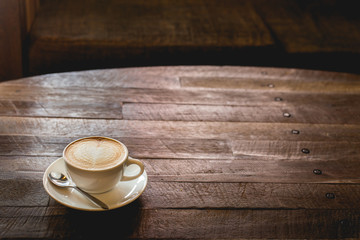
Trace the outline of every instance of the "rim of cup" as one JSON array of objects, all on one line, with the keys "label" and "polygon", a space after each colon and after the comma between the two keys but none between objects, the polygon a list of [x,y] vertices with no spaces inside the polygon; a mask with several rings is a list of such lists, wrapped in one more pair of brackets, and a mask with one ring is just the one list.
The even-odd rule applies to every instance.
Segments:
[{"label": "rim of cup", "polygon": [[[66,163],[73,167],[77,169],[93,172],[97,172],[109,170],[113,169],[121,165],[127,160],[128,156],[128,150],[126,146],[121,142],[115,139],[109,137],[99,136],[88,136],[90,137],[85,137],[77,139],[71,142],[64,148],[63,153],[63,158]],[[65,153],[69,146],[75,143],[76,142],[87,139],[91,139],[92,138],[101,138],[106,139],[117,142],[119,144],[123,147],[125,153],[120,161],[115,165],[109,167],[98,169],[90,169],[82,168],[73,164],[68,161],[67,161]]]}]

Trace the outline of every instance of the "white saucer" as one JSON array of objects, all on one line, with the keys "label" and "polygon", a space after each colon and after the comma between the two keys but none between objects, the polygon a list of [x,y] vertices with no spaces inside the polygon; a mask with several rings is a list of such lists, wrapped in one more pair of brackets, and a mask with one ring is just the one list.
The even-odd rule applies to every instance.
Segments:
[{"label": "white saucer", "polygon": [[[66,174],[65,165],[63,158],[59,158],[52,163],[46,170],[43,176],[43,185],[48,194],[55,200],[60,203],[68,207],[80,210],[91,211],[105,211],[96,205],[86,198],[76,190],[71,188],[61,188],[54,185],[49,181],[47,176],[51,171],[55,171],[60,172]],[[147,184],[147,175],[145,170],[144,172],[140,177],[130,181],[121,181],[110,191],[105,193],[99,194],[92,194],[96,197],[105,203],[109,206],[109,210],[121,207],[130,203],[137,199],[143,192]]]}]

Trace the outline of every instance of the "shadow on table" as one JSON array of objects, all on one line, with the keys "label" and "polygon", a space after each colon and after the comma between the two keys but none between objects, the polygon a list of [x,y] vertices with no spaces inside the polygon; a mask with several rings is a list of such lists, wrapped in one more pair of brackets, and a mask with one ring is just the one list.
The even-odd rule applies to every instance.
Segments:
[{"label": "shadow on table", "polygon": [[56,224],[56,226],[52,226],[54,229],[53,233],[59,236],[52,236],[56,238],[77,239],[122,239],[132,235],[137,231],[139,223],[141,222],[141,201],[138,199],[132,203],[121,208],[102,212],[86,212],[67,208],[62,217],[63,219]]}]

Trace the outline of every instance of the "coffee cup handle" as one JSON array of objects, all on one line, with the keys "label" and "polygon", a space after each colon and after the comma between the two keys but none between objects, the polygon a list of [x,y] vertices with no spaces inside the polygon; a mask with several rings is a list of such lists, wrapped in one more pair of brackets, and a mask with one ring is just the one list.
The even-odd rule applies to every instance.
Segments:
[{"label": "coffee cup handle", "polygon": [[[125,168],[124,170],[124,174],[121,180],[122,181],[127,181],[135,179],[139,177],[143,174],[144,170],[144,166],[142,162],[140,160],[136,159],[133,158],[129,156],[126,162]],[[140,169],[139,173],[133,176],[129,176],[125,175],[126,171],[126,169],[129,165],[133,165],[131,164],[135,164],[139,166],[140,168]]]}]

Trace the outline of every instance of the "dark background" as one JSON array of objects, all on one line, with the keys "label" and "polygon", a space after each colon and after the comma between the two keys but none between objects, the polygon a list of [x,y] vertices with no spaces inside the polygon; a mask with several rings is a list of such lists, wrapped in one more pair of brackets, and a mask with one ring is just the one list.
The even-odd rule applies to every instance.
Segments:
[{"label": "dark background", "polygon": [[93,69],[121,67],[168,65],[228,65],[282,67],[299,68],[356,73],[360,73],[360,16],[357,11],[356,1],[282,0],[151,0],[24,0],[1,0],[0,8],[0,80],[10,79],[47,73]]}]

